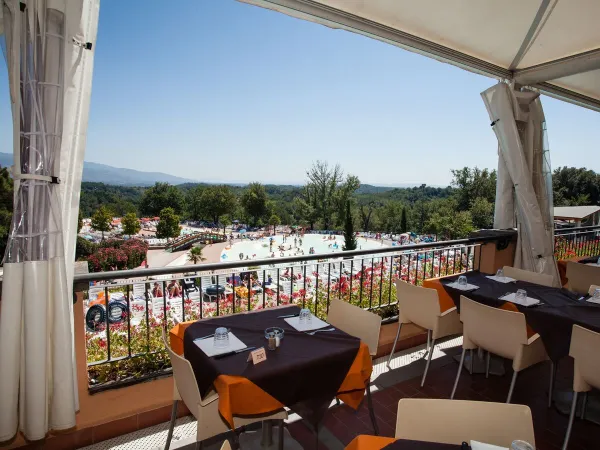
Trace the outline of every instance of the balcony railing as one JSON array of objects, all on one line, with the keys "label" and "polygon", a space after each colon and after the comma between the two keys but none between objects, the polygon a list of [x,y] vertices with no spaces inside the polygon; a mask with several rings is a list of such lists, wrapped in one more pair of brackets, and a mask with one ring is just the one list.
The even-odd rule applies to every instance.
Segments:
[{"label": "balcony railing", "polygon": [[600,254],[600,225],[595,226],[583,227],[560,229],[555,231],[555,256],[557,260],[586,256],[595,256]]},{"label": "balcony railing", "polygon": [[170,373],[170,364],[161,344],[161,327],[172,327],[176,321],[187,321],[289,304],[295,304],[310,309],[317,317],[326,318],[331,299],[340,299],[378,313],[387,320],[395,320],[397,315],[395,281],[399,279],[419,285],[424,279],[449,275],[480,268],[481,244],[506,240],[507,236],[493,236],[337,253],[333,256],[323,254],[252,261],[245,261],[84,274],[75,276],[75,290],[83,292],[86,326],[86,338],[89,390],[93,392],[130,384]]}]

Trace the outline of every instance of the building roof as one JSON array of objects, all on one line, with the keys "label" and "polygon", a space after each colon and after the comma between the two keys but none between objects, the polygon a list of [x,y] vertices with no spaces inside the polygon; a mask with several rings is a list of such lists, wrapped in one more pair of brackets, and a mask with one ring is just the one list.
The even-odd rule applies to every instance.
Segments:
[{"label": "building roof", "polygon": [[574,206],[554,207],[554,218],[569,219],[583,219],[599,211],[600,211],[600,206]]}]

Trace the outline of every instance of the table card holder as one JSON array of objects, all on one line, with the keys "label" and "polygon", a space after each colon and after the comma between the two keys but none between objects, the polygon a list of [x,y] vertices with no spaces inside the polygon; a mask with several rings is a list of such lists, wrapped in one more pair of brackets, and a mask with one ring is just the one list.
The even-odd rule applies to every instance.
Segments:
[{"label": "table card holder", "polygon": [[262,347],[253,351],[248,355],[247,362],[248,362],[252,361],[254,365],[258,364],[262,362],[266,361],[267,358],[265,349],[266,348]]}]

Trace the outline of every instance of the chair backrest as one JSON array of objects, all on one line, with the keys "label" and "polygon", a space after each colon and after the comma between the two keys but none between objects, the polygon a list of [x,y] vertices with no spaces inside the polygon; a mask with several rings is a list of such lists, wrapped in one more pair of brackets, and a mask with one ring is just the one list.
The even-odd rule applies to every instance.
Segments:
[{"label": "chair backrest", "polygon": [[225,440],[222,445],[220,450],[232,450],[231,446],[228,440]]},{"label": "chair backrest", "polygon": [[574,391],[579,392],[585,392],[590,390],[590,387],[600,389],[600,355],[597,350],[600,346],[600,333],[595,332],[577,325],[573,325],[569,355],[574,358]]},{"label": "chair backrest", "polygon": [[583,295],[587,294],[592,284],[600,285],[600,267],[583,264],[575,262],[567,262],[566,274],[568,281],[567,285],[570,290]]},{"label": "chair backrest", "polygon": [[191,365],[189,361],[183,357],[174,353],[167,341],[164,328],[162,328],[162,336],[163,342],[170,359],[173,371],[173,376],[176,390],[190,411],[194,414],[202,400],[198,387],[196,378]]},{"label": "chair backrest", "polygon": [[595,290],[600,288],[600,285],[591,284],[589,288],[588,295],[592,296],[595,292]]},{"label": "chair backrest", "polygon": [[353,336],[360,338],[369,348],[369,353],[374,356],[377,352],[381,322],[382,320],[380,316],[344,301],[339,300],[331,300],[327,319],[330,324]]},{"label": "chair backrest", "polygon": [[424,399],[404,398],[399,401],[396,428],[396,438],[460,445],[464,441],[468,442],[472,440],[483,442],[509,449],[513,440],[523,440],[535,446],[534,432],[531,412],[528,406],[515,404],[496,403],[477,401],[450,400],[444,399]]},{"label": "chair backrest", "polygon": [[438,294],[437,290],[417,286],[397,279],[396,284],[400,323],[407,323],[411,322],[419,326],[429,330],[433,330],[441,313]]},{"label": "chair backrest", "polygon": [[503,266],[503,272],[506,277],[513,278],[520,281],[524,281],[550,287],[554,286],[554,280],[552,276],[547,274],[542,274],[534,272],[516,268],[509,266]]},{"label": "chair backrest", "polygon": [[484,305],[474,301],[462,295],[460,301],[460,317],[463,324],[463,338],[492,353],[513,360],[522,345],[527,343],[527,333],[526,322],[524,314]]}]

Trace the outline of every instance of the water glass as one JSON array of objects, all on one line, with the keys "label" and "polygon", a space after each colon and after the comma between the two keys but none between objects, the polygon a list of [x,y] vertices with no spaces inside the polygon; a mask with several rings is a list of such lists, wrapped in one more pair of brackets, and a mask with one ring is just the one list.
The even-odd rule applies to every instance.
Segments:
[{"label": "water glass", "polygon": [[596,288],[594,291],[593,296],[594,300],[600,301],[600,288]]},{"label": "water glass", "polygon": [[496,273],[496,277],[500,278],[504,278],[504,276],[503,269],[498,269],[498,271]]},{"label": "water glass", "polygon": [[214,337],[214,347],[219,349],[226,348],[229,346],[229,330],[224,327],[220,327],[216,329]]},{"label": "water glass", "polygon": [[304,308],[306,309],[301,309],[300,313],[299,314],[299,323],[302,325],[308,325],[311,323],[312,315],[310,311],[311,310]]},{"label": "water glass", "polygon": [[535,449],[532,445],[525,441],[520,440],[516,440],[512,442],[511,446],[511,450],[535,450]]},{"label": "water glass", "polygon": [[461,288],[466,288],[468,284],[467,277],[465,276],[459,276],[458,281],[458,286]]},{"label": "water glass", "polygon": [[525,290],[523,289],[518,289],[515,295],[515,300],[525,303],[527,298],[527,294]]}]

